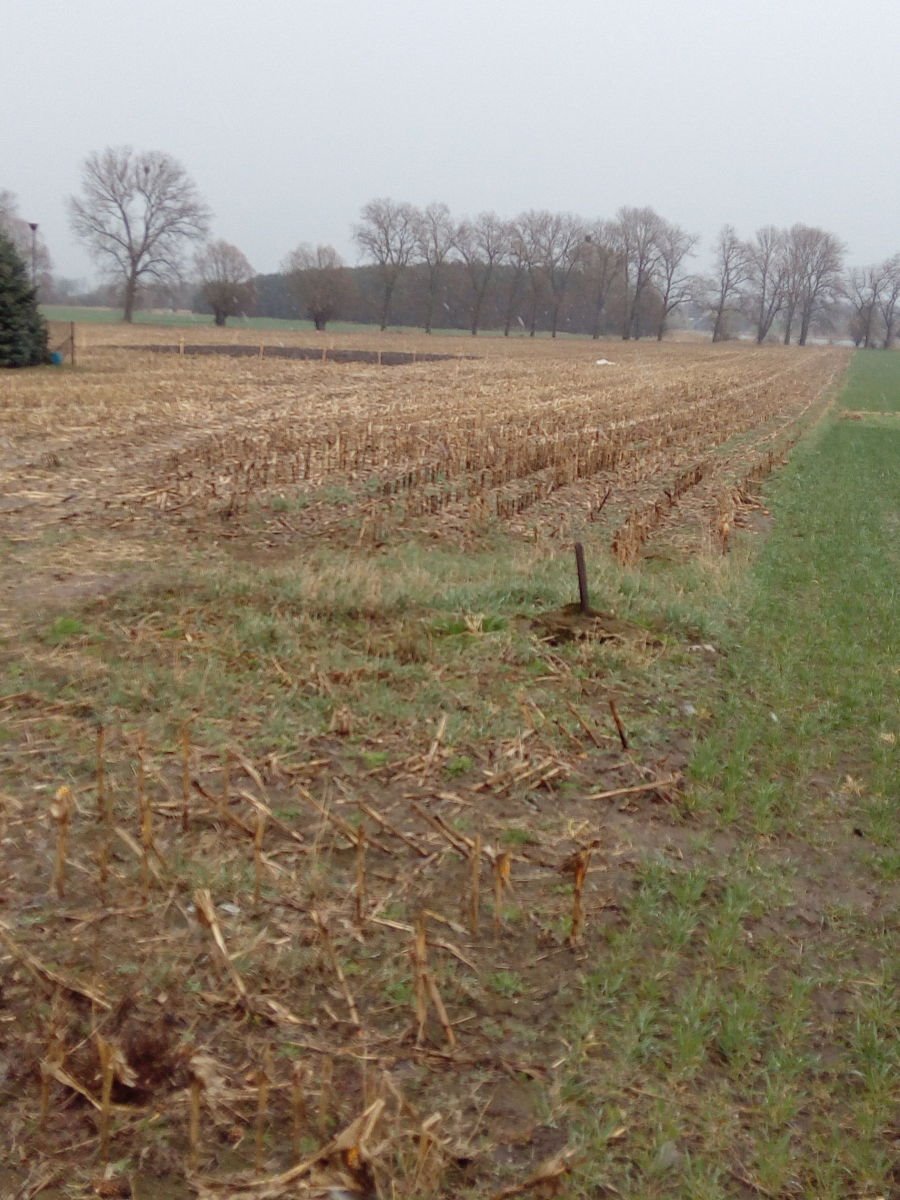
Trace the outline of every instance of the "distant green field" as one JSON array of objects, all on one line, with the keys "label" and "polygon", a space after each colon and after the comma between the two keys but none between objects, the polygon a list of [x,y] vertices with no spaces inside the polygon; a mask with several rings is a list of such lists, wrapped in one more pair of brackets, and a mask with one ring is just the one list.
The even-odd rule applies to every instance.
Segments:
[{"label": "distant green field", "polygon": [[[60,322],[72,321],[80,323],[122,324],[121,309],[97,307],[57,305],[41,305],[41,310],[47,321]],[[213,327],[212,315],[192,313],[184,311],[145,310],[134,312],[134,324],[165,327]],[[226,328],[235,329],[314,332],[313,322],[306,320],[290,320],[266,317],[229,318]],[[374,322],[369,324],[337,321],[328,324],[327,334],[377,332],[378,326]],[[434,336],[472,337],[468,329],[434,328]],[[422,333],[421,327],[393,325],[388,328],[390,333]],[[587,336],[560,331],[557,336],[558,340],[579,340]],[[502,337],[500,330],[485,329],[479,332],[480,337]],[[510,334],[510,338],[528,338],[528,333],[522,329]],[[544,331],[536,335],[541,338],[550,336]]]},{"label": "distant green field", "polygon": [[[47,320],[57,322],[73,321],[79,323],[122,324],[121,309],[95,307],[56,305],[41,305],[41,311]],[[147,310],[135,312],[134,324],[167,327],[213,327],[213,318],[209,315],[178,311]],[[314,332],[313,322],[306,320],[290,320],[266,317],[230,318],[226,328],[231,329],[298,331]],[[335,321],[328,325],[327,333],[371,333],[377,329],[377,325]],[[467,329],[436,329],[434,334],[445,336],[470,336]],[[415,327],[392,326],[390,332],[422,332]],[[491,336],[491,331],[485,331],[484,336]]]},{"label": "distant green field", "polygon": [[860,351],[854,356],[853,365],[839,403],[841,408],[874,412],[897,412],[900,408],[900,376],[897,353],[874,351]]},{"label": "distant green field", "polygon": [[[72,321],[84,323],[122,324],[122,314],[120,309],[80,306],[42,305],[41,310],[48,321]],[[213,325],[213,318],[209,315],[177,311],[148,310],[135,312],[134,323],[142,325],[188,327]],[[263,317],[231,318],[226,328],[270,329],[275,330],[313,330],[313,322],[302,320],[286,320]],[[346,332],[368,327],[346,323],[334,323],[328,331]]]}]

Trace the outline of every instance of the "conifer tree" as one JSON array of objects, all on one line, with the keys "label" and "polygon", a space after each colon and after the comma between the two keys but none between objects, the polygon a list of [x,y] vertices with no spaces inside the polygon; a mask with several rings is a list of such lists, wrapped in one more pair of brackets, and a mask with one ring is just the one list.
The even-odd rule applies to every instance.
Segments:
[{"label": "conifer tree", "polygon": [[0,229],[0,367],[36,366],[48,361],[47,326],[38,309],[35,290],[29,281],[27,267],[9,237]]}]

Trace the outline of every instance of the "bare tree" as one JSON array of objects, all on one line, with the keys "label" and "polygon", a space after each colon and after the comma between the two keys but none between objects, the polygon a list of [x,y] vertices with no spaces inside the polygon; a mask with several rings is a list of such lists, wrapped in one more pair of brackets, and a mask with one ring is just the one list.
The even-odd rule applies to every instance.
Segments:
[{"label": "bare tree", "polygon": [[651,286],[659,261],[659,239],[663,223],[662,218],[651,208],[622,207],[618,210],[614,224],[616,241],[622,264],[625,298],[622,333],[623,340],[640,337],[641,332],[639,316],[642,301],[647,290]]},{"label": "bare tree", "polygon": [[140,285],[147,280],[164,283],[180,279],[185,245],[206,235],[210,213],[182,165],[162,152],[136,152],[130,147],[118,147],[89,155],[82,169],[82,194],[68,200],[73,231],[86,245],[107,274],[121,283],[124,294],[124,320],[131,323]]},{"label": "bare tree", "polygon": [[465,266],[470,286],[470,327],[472,335],[476,336],[479,330],[485,298],[497,266],[503,261],[509,250],[509,227],[494,212],[483,212],[473,219],[461,222],[454,235],[454,246]]},{"label": "bare tree", "polygon": [[432,203],[423,211],[415,210],[415,255],[425,266],[428,278],[428,287],[424,325],[424,332],[431,334],[435,306],[443,268],[453,251],[455,243],[455,229],[448,206],[441,203]]},{"label": "bare tree", "polygon": [[[841,294],[844,246],[836,236],[819,228],[799,224],[792,227],[788,235],[789,245],[791,300],[791,315],[798,312],[800,319],[799,346],[806,344],[813,319]],[[790,326],[787,327],[786,342],[790,335]]]},{"label": "bare tree", "polygon": [[527,270],[528,257],[525,245],[514,222],[508,222],[505,228],[506,232],[507,250],[505,261],[507,267],[505,285],[505,298],[503,306],[503,335],[508,337],[516,307],[521,295],[523,281]]},{"label": "bare tree", "polygon": [[727,320],[729,312],[735,309],[743,286],[749,277],[750,266],[748,246],[739,239],[733,226],[726,225],[720,230],[715,247],[715,273],[708,285],[710,297],[709,301],[713,322],[712,341],[717,342],[727,337]]},{"label": "bare tree", "polygon": [[583,222],[572,214],[558,214],[542,211],[527,214],[536,269],[542,274],[550,304],[551,337],[556,337],[568,286],[573,271],[585,258],[585,228]]},{"label": "bare tree", "polygon": [[662,341],[670,314],[693,297],[696,291],[696,279],[684,268],[685,261],[692,255],[699,238],[691,235],[675,224],[662,220],[656,236],[657,260],[654,281],[660,304],[660,314],[657,330],[657,340]]},{"label": "bare tree", "polygon": [[530,337],[535,335],[539,308],[544,301],[549,309],[551,336],[556,337],[562,312],[571,278],[576,269],[586,261],[585,244],[585,226],[579,218],[571,214],[556,214],[546,210],[530,210],[519,216],[513,224],[512,239],[525,265],[531,290],[529,329]]},{"label": "bare tree", "polygon": [[604,314],[614,284],[621,271],[622,263],[617,241],[615,227],[612,222],[600,220],[593,223],[586,232],[582,266],[591,298],[592,318],[591,336],[596,341],[600,336]]},{"label": "bare tree", "polygon": [[784,232],[771,225],[758,230],[753,240],[747,245],[747,293],[750,310],[755,327],[757,344],[762,344],[768,336],[775,320],[785,303],[785,291],[788,278],[788,255],[786,237]]},{"label": "bare tree", "polygon": [[893,340],[900,294],[900,254],[875,265],[851,270],[848,276],[845,291],[851,311],[849,332],[855,344],[868,349],[880,343],[883,348],[890,348]]},{"label": "bare tree", "polygon": [[848,277],[846,292],[851,309],[850,334],[856,346],[871,347],[878,335],[878,321],[880,317],[879,301],[882,289],[887,282],[880,267],[853,268]]},{"label": "bare tree", "polygon": [[893,341],[898,307],[900,303],[900,253],[885,261],[883,265],[885,281],[879,295],[878,304],[883,326],[883,349],[890,349]]},{"label": "bare tree", "polygon": [[546,297],[547,281],[543,266],[542,233],[542,225],[547,214],[543,211],[531,210],[519,215],[512,225],[512,238],[523,260],[530,290],[528,328],[530,337],[535,338],[538,314],[541,303]]},{"label": "bare tree", "polygon": [[216,326],[224,326],[228,317],[246,312],[255,302],[254,270],[242,252],[235,246],[222,239],[207,244],[195,257],[195,265],[204,298],[212,310]]},{"label": "bare tree", "polygon": [[285,261],[282,268],[288,280],[288,286],[303,311],[314,323],[316,330],[325,331],[328,322],[340,316],[345,309],[349,299],[350,285],[347,270],[338,252],[331,245],[319,245],[314,249],[304,243],[293,251]]},{"label": "bare tree", "polygon": [[369,201],[362,209],[361,221],[354,229],[354,239],[364,254],[368,256],[378,268],[382,289],[380,312],[380,328],[383,332],[389,323],[391,301],[398,280],[412,258],[416,245],[416,211],[409,203],[398,203],[386,198]]}]

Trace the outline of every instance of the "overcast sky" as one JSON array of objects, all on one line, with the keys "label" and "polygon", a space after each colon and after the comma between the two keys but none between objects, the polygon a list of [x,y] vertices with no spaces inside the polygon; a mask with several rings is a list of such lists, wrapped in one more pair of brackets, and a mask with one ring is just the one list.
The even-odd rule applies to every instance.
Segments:
[{"label": "overcast sky", "polygon": [[506,217],[532,207],[610,217],[620,205],[650,205],[710,243],[725,221],[747,236],[764,223],[820,225],[845,239],[853,262],[868,263],[900,250],[900,156],[897,152],[900,0],[498,0],[150,0],[0,0],[0,186],[18,194],[20,217],[39,222],[59,275],[89,277],[94,269],[69,232],[64,198],[78,189],[81,162],[88,153],[114,144],[169,152],[183,163],[214,212],[214,235],[238,244],[259,272],[271,272],[298,242],[330,242],[354,262],[351,228],[365,200],[383,195],[421,205],[444,200],[456,216],[491,209]]}]

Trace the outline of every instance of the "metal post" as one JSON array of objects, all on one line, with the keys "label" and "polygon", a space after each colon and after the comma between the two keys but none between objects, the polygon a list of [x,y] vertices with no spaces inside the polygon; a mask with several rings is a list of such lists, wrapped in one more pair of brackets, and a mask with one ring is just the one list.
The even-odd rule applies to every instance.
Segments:
[{"label": "metal post", "polygon": [[580,605],[580,609],[581,613],[586,615],[591,613],[589,599],[583,543],[577,541],[574,545],[578,578]]}]

